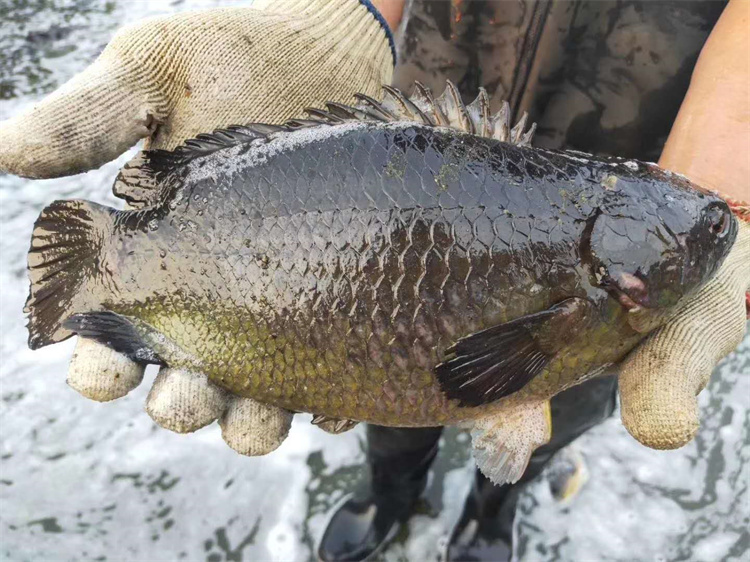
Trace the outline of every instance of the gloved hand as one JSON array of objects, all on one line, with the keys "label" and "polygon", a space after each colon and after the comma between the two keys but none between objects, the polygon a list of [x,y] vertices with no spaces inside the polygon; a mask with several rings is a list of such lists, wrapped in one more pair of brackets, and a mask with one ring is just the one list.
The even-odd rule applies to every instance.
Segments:
[{"label": "gloved hand", "polygon": [[746,330],[746,295],[750,287],[750,200],[749,160],[745,157],[750,147],[750,131],[747,126],[747,102],[750,91],[746,53],[750,47],[750,38],[746,31],[749,10],[747,1],[730,0],[702,51],[691,79],[691,84],[659,161],[660,166],[683,174],[698,184],[726,195],[741,225],[738,236],[726,260],[712,280],[687,303],[679,315],[649,337],[621,367],[620,390],[623,423],[630,433],[643,444],[658,449],[672,449],[682,446],[693,438],[699,426],[699,416],[696,395],[705,387],[716,364],[739,344]]},{"label": "gloved hand", "polygon": [[619,376],[622,420],[627,430],[641,443],[654,449],[673,449],[681,447],[694,438],[700,423],[697,396],[705,387],[716,364],[741,342],[746,331],[746,293],[750,289],[750,217],[740,221],[737,238],[728,256],[717,273],[685,306],[677,317],[651,335],[622,365]]},{"label": "gloved hand", "polygon": [[27,111],[0,125],[0,170],[29,178],[47,178],[73,174],[96,168],[120,155],[142,138],[147,138],[146,148],[172,149],[193,136],[229,125],[262,121],[276,123],[300,116],[301,109],[331,100],[350,103],[353,91],[379,96],[381,84],[390,83],[394,59],[393,41],[389,30],[369,3],[356,0],[257,0],[252,7],[237,7],[188,12],[149,19],[121,29],[91,66]]},{"label": "gloved hand", "polygon": [[[255,122],[278,123],[301,115],[303,107],[321,107],[326,100],[351,103],[354,91],[380,97],[381,85],[391,81],[395,53],[390,30],[369,2],[356,0],[256,0],[251,8],[223,8],[149,19],[121,30],[92,65],[28,111],[0,124],[0,170],[27,177],[46,178],[77,173],[103,165],[145,137],[148,148],[172,149],[188,138],[229,125]],[[264,454],[279,446],[289,429],[292,413],[228,394],[199,375],[162,368],[147,399],[146,410],[159,425],[178,432],[191,432],[220,418],[224,440],[242,454]],[[100,402],[124,396],[142,382],[144,367],[94,340],[79,338],[68,372],[68,384],[85,396]]]}]

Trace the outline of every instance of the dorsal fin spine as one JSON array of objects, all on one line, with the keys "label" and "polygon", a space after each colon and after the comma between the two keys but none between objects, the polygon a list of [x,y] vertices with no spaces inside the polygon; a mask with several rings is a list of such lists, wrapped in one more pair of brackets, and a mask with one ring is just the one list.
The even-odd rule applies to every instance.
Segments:
[{"label": "dorsal fin spine", "polygon": [[359,93],[353,96],[362,103],[366,104],[367,106],[381,115],[381,120],[386,121],[391,121],[395,120],[395,117],[384,109],[381,104],[369,96]]},{"label": "dorsal fin spine", "polygon": [[434,98],[430,89],[419,82],[415,82],[416,95],[413,97],[415,102],[420,101],[426,105],[425,112],[433,114],[432,121],[435,126],[448,126],[448,122],[447,118],[443,113],[441,108],[436,103]]}]

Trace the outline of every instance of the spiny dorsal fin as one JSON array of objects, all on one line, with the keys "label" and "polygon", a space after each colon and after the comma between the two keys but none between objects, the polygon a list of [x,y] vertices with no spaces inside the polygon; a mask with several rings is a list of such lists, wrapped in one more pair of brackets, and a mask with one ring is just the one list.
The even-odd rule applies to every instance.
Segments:
[{"label": "spiny dorsal fin", "polygon": [[486,90],[481,87],[478,96],[466,109],[470,119],[475,127],[475,134],[485,137],[490,137],[492,133],[490,126],[491,122],[490,103]]},{"label": "spiny dorsal fin", "polygon": [[432,125],[429,119],[413,101],[406,97],[398,90],[390,86],[383,86],[385,93],[383,101],[383,105],[389,109],[391,113],[397,116],[400,120],[421,122],[425,124]]},{"label": "spiny dorsal fin", "polygon": [[395,116],[387,111],[381,103],[367,95],[359,93],[353,96],[361,103],[360,107],[364,109],[374,120],[385,121],[385,122],[397,120]]},{"label": "spiny dorsal fin", "polygon": [[188,161],[227,148],[255,142],[267,142],[270,135],[298,130],[302,128],[337,125],[347,121],[413,122],[429,126],[450,127],[464,132],[521,146],[529,146],[535,129],[535,123],[526,131],[527,116],[526,112],[514,127],[510,127],[510,107],[503,101],[500,111],[493,116],[489,109],[489,97],[484,89],[480,88],[479,95],[469,106],[465,106],[455,85],[447,80],[445,92],[435,99],[430,90],[419,82],[415,82],[415,93],[409,98],[393,86],[383,86],[384,96],[380,102],[364,94],[354,94],[359,104],[350,106],[336,102],[326,102],[326,110],[315,108],[304,109],[310,118],[293,119],[281,125],[258,123],[230,127],[199,135],[171,152],[161,150],[143,151],[125,165],[115,181],[113,191],[116,196],[126,200],[134,209],[157,205],[171,185],[166,179],[176,175]]},{"label": "spiny dorsal fin", "polygon": [[435,126],[448,126],[448,119],[443,113],[441,108],[435,101],[430,89],[425,86],[421,83],[417,81],[415,84],[415,92],[412,96],[412,101],[418,106],[423,108],[423,112]]},{"label": "spiny dorsal fin", "polygon": [[442,108],[444,113],[448,119],[450,127],[473,134],[474,128],[469,115],[463,103],[457,88],[452,82],[448,81],[445,89],[443,93],[436,101]]},{"label": "spiny dorsal fin", "polygon": [[[519,146],[529,146],[537,125],[533,124],[526,130],[528,116],[525,112],[514,127],[510,126],[510,109],[508,103],[504,101],[499,112],[493,116],[490,112],[489,96],[482,87],[477,97],[469,106],[464,105],[457,88],[452,82],[447,81],[445,91],[436,99],[430,90],[419,82],[415,82],[415,93],[410,97],[406,97],[402,92],[390,86],[384,86],[384,96],[381,102],[363,94],[354,94],[360,104],[353,106],[332,102],[326,103],[327,111],[311,108],[305,111],[316,121],[309,126],[317,126],[319,120],[329,125],[336,125],[344,121],[355,120],[389,122],[414,122],[429,126],[450,127],[464,132],[498,140]],[[296,125],[302,120],[295,120],[286,124]]]}]

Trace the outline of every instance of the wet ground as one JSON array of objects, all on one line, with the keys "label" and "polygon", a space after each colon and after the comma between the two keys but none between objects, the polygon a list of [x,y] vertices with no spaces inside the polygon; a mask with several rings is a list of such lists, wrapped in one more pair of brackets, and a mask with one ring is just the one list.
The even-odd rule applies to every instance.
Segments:
[{"label": "wet ground", "polygon": [[[22,306],[26,295],[25,257],[33,221],[43,206],[57,198],[85,198],[117,206],[109,192],[114,175],[127,156],[94,172],[66,179],[33,182],[0,175],[0,558],[10,560],[207,560],[211,562],[249,560],[314,560],[314,545],[325,524],[328,510],[362,478],[363,434],[361,427],[341,436],[328,435],[310,425],[308,416],[298,416],[288,440],[273,455],[251,459],[238,456],[225,446],[215,425],[183,437],[156,427],[142,409],[154,372],[150,370],[143,385],[126,397],[109,404],[97,404],[79,396],[65,384],[66,365],[74,345],[72,340],[37,352],[27,350]],[[696,440],[679,451],[655,452],[636,444],[615,417],[577,442],[586,460],[589,478],[581,493],[566,504],[554,501],[544,478],[530,485],[521,500],[516,527],[518,560],[672,560],[709,561],[750,559],[750,337],[724,362],[701,397],[704,423]],[[220,5],[236,5],[237,1],[214,2],[202,0],[134,2],[91,0],[0,0],[0,120],[35,101],[94,59],[118,25],[152,14]],[[431,476],[426,498],[397,540],[382,556],[387,560],[436,560],[469,486],[472,467],[465,434],[449,431]]]}]

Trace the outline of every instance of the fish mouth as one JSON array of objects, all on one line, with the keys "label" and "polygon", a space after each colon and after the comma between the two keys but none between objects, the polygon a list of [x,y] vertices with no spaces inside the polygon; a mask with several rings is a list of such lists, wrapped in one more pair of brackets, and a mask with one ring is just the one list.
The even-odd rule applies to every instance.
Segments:
[{"label": "fish mouth", "polygon": [[650,308],[651,304],[648,291],[645,282],[635,275],[628,273],[619,273],[613,276],[605,275],[601,281],[601,286],[628,311],[644,308]]}]

